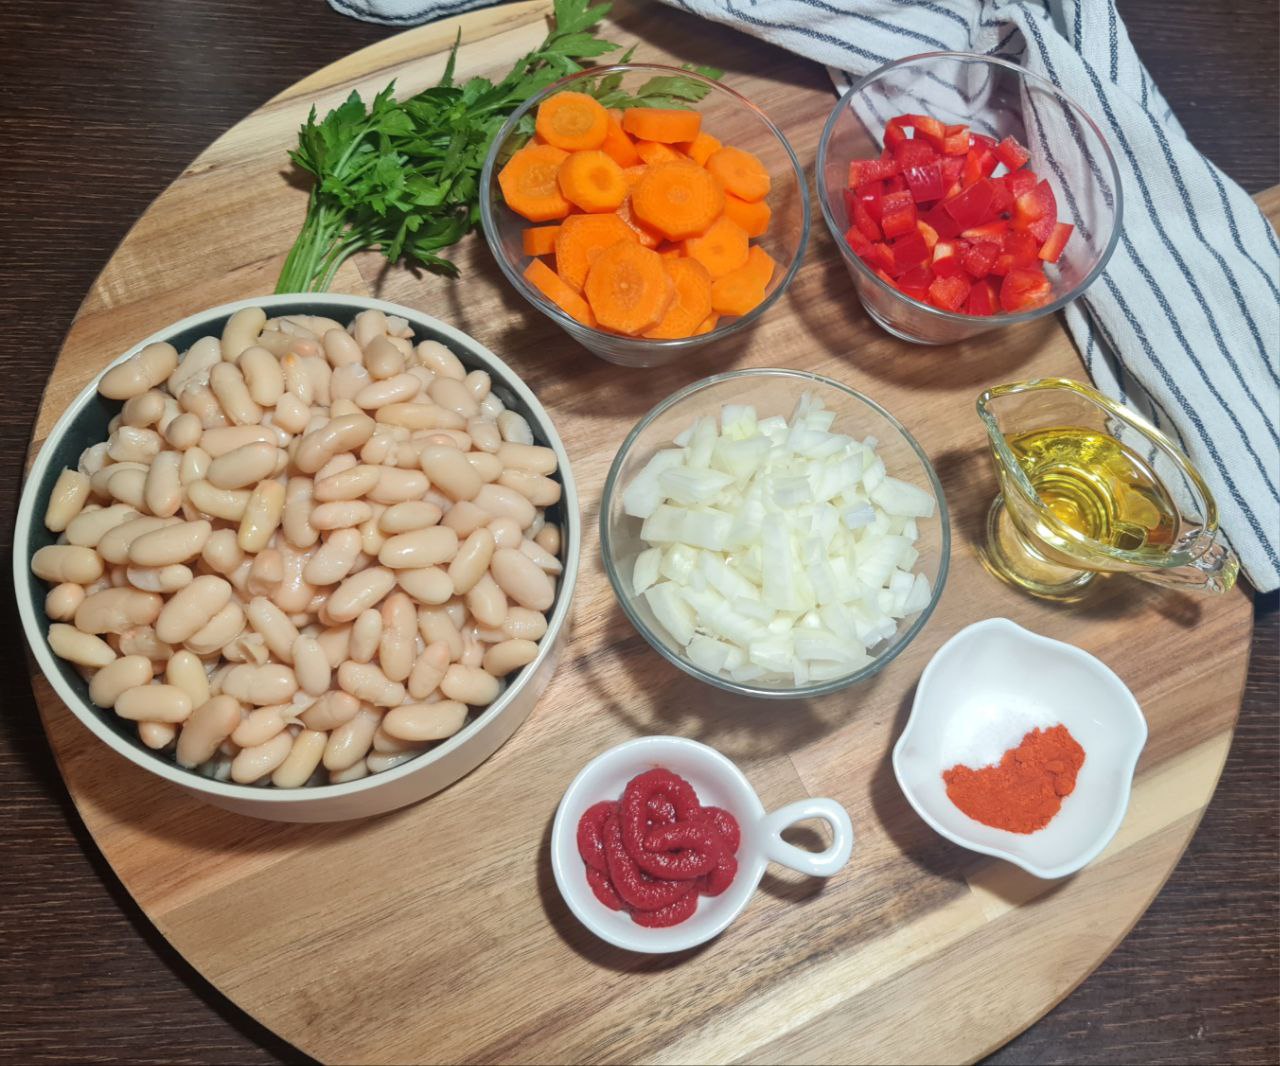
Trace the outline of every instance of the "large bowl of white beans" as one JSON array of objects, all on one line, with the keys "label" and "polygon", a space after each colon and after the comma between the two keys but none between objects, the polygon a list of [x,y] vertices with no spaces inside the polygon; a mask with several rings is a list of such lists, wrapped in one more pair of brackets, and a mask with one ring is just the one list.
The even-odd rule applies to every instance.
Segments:
[{"label": "large bowl of white beans", "polygon": [[120,356],[63,413],[32,464],[18,511],[13,577],[24,628],[39,668],[74,714],[120,756],[212,803],[247,815],[286,821],[330,821],[378,814],[430,796],[475,768],[514,733],[547,685],[566,640],[581,539],[577,498],[566,454],[545,410],[511,368],[477,342],[434,318],[383,301],[338,295],[267,296],[214,308],[160,330]]}]

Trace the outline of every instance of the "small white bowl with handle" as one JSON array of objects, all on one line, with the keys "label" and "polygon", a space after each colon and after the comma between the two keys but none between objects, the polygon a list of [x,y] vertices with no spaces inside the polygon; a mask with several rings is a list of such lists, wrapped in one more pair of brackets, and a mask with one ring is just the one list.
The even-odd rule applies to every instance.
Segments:
[{"label": "small white bowl with handle", "polygon": [[[1072,875],[1097,856],[1115,835],[1127,810],[1136,763],[1147,739],[1147,725],[1138,703],[1123,681],[1099,659],[1078,647],[1031,632],[1007,619],[993,617],[965,627],[939,648],[921,676],[908,722],[893,750],[893,767],[900,787],[911,806],[938,833],[961,846],[1014,863],[1039,878],[1054,879]],[[988,826],[969,817],[949,800],[942,774],[960,761],[955,756],[965,720],[991,720],[1002,711],[1040,727],[1061,722],[1086,752],[1074,789],[1049,823],[1037,832],[1022,834]],[[1008,735],[1009,747],[1018,746],[1022,725]]]},{"label": "small white bowl with handle", "polygon": [[[806,798],[768,813],[742,771],[719,751],[695,741],[669,735],[630,740],[600,754],[583,768],[565,792],[554,819],[551,837],[551,866],[561,894],[574,915],[597,936],[615,946],[642,953],[671,953],[690,949],[717,936],[744,910],[772,861],[813,877],[830,877],[847,864],[854,842],[853,828],[845,808],[828,798]],[[586,880],[586,868],[577,848],[577,826],[583,814],[592,805],[603,800],[619,800],[630,779],[657,766],[672,771],[690,782],[703,806],[720,806],[733,815],[741,828],[741,842],[737,853],[738,871],[729,887],[719,897],[700,896],[696,911],[688,920],[667,928],[649,928],[635,924],[626,911],[612,911],[597,900]],[[827,823],[833,842],[821,853],[808,852],[781,839],[789,826],[815,819]]]}]

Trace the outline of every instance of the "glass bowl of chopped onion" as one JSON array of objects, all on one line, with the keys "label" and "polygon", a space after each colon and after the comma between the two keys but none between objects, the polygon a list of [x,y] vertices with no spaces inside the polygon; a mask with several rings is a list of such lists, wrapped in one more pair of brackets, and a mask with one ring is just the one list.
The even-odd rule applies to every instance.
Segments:
[{"label": "glass bowl of chopped onion", "polygon": [[899,654],[925,625],[941,594],[948,570],[951,528],[940,482],[925,452],[902,424],[873,400],[830,378],[790,369],[750,369],[709,377],[678,391],[644,416],[625,439],[609,471],[601,504],[600,534],[606,571],[625,614],[657,652],[697,679],[728,691],[761,698],[801,698],[831,693],[872,676]]},{"label": "glass bowl of chopped onion", "polygon": [[[765,112],[726,84],[687,69],[647,63],[592,68],[555,82],[517,107],[494,137],[480,178],[480,211],[485,238],[506,280],[534,307],[595,355],[621,366],[646,367],[669,364],[755,324],[785,293],[800,265],[810,231],[808,179],[786,136]],[[571,118],[571,136],[557,137],[552,112]],[[696,232],[686,210],[694,200],[707,209]],[[620,242],[638,247],[599,261],[600,253]],[[566,175],[565,161],[585,168],[576,181]],[[682,133],[670,127],[673,118],[688,120]],[[693,141],[676,140],[697,131]]]}]

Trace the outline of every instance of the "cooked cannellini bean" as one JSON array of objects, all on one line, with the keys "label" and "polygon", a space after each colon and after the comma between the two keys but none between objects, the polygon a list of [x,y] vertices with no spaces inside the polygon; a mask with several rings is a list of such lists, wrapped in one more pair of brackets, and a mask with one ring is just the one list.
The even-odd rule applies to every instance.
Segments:
[{"label": "cooked cannellini bean", "polygon": [[534,660],[548,621],[537,604],[553,602],[561,533],[543,514],[561,498],[554,450],[534,445],[528,421],[505,408],[486,370],[469,370],[440,342],[413,344],[406,320],[377,311],[361,313],[347,330],[320,316],[267,317],[261,308],[245,308],[228,319],[221,338],[202,337],[180,358],[169,345],[150,345],[102,377],[102,394],[124,402],[102,441],[84,450],[74,468],[62,472],[45,506],[46,525],[61,538],[32,557],[33,571],[52,585],[46,597],[50,647],[84,669],[94,701],[137,723],[140,742],[155,749],[174,748],[178,763],[216,779],[297,788],[323,778],[335,784],[391,768],[464,727],[469,706],[485,706],[502,692],[500,679]]}]

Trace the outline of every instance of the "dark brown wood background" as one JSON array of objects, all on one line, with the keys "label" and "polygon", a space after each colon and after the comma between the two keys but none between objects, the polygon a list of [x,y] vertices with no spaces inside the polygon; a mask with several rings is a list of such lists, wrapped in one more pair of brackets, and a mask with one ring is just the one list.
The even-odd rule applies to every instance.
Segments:
[{"label": "dark brown wood background", "polygon": [[[265,100],[310,71],[393,32],[338,16],[321,0],[30,0],[6,5],[0,19],[0,516],[0,553],[8,564],[25,448],[44,381],[82,296],[134,219],[210,140]],[[0,896],[0,1062],[294,1062],[303,1057],[227,1002],[163,942],[130,900],[82,828],[56,771],[29,692],[21,632],[10,596],[0,616]],[[1249,682],[1236,738],[1216,797],[1182,863],[1145,917],[1102,967],[1047,1017],[992,1057],[992,1062],[1275,1062],[1280,1058],[1278,888],[1278,617],[1275,596],[1259,601]],[[1120,8],[1139,51],[1196,144],[1252,193],[1279,181],[1276,0],[1121,0]]]}]

